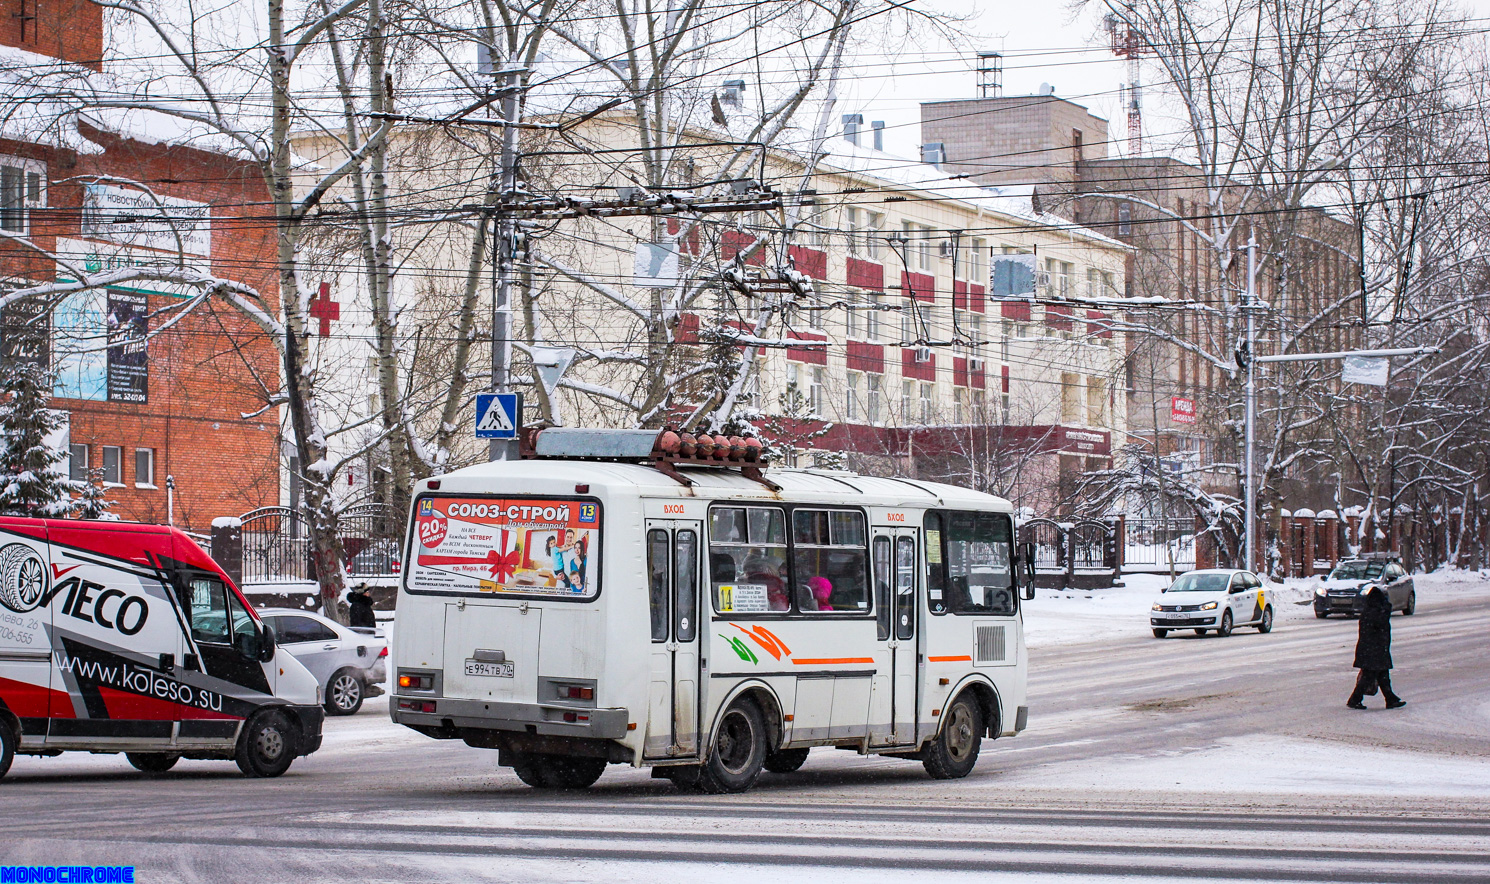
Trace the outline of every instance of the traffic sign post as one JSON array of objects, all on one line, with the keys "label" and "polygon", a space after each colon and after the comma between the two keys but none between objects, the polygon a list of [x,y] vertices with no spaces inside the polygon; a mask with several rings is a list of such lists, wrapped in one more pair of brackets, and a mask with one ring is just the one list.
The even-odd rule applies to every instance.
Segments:
[{"label": "traffic sign post", "polygon": [[477,438],[500,440],[509,440],[516,439],[522,423],[522,393],[497,394],[493,393],[483,393],[476,396],[476,413],[475,434]]}]

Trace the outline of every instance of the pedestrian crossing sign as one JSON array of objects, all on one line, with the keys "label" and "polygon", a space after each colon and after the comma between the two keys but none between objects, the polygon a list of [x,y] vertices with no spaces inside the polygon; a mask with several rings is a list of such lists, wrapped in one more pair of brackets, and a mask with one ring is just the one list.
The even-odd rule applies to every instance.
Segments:
[{"label": "pedestrian crossing sign", "polygon": [[515,439],[520,425],[521,394],[478,394],[476,398],[476,419],[475,434],[476,438],[497,439]]}]

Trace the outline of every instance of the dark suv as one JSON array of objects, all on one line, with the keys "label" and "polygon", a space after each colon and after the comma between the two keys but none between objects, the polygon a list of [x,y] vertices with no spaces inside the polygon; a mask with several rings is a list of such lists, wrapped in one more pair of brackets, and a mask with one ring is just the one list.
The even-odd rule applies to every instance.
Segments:
[{"label": "dark suv", "polygon": [[1313,605],[1316,617],[1323,619],[1332,614],[1359,616],[1363,608],[1363,591],[1371,586],[1377,586],[1387,593],[1393,611],[1400,611],[1405,615],[1414,614],[1416,604],[1414,582],[1394,557],[1383,555],[1368,555],[1341,561],[1314,591]]}]

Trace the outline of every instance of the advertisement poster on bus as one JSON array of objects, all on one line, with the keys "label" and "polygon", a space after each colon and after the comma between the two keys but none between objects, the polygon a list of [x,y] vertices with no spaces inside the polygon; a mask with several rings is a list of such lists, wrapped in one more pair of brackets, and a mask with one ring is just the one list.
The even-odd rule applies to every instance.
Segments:
[{"label": "advertisement poster on bus", "polygon": [[600,524],[598,503],[582,501],[532,498],[453,497],[420,499],[415,520],[415,561],[407,582],[410,590],[542,594],[589,598],[598,592]]}]

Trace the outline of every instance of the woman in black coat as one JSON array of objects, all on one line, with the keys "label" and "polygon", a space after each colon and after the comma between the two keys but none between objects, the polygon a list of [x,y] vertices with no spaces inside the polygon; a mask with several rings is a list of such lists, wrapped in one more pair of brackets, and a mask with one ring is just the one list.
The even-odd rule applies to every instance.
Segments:
[{"label": "woman in black coat", "polygon": [[1390,653],[1390,628],[1391,603],[1382,589],[1373,587],[1365,595],[1363,610],[1359,620],[1359,631],[1353,666],[1360,670],[1356,685],[1346,705],[1354,709],[1366,709],[1362,698],[1367,694],[1375,694],[1378,686],[1388,709],[1404,706],[1407,702],[1393,693],[1389,676],[1393,665]]},{"label": "woman in black coat", "polygon": [[348,592],[347,597],[349,605],[349,625],[356,627],[376,627],[376,621],[371,598],[364,585],[360,585]]}]

